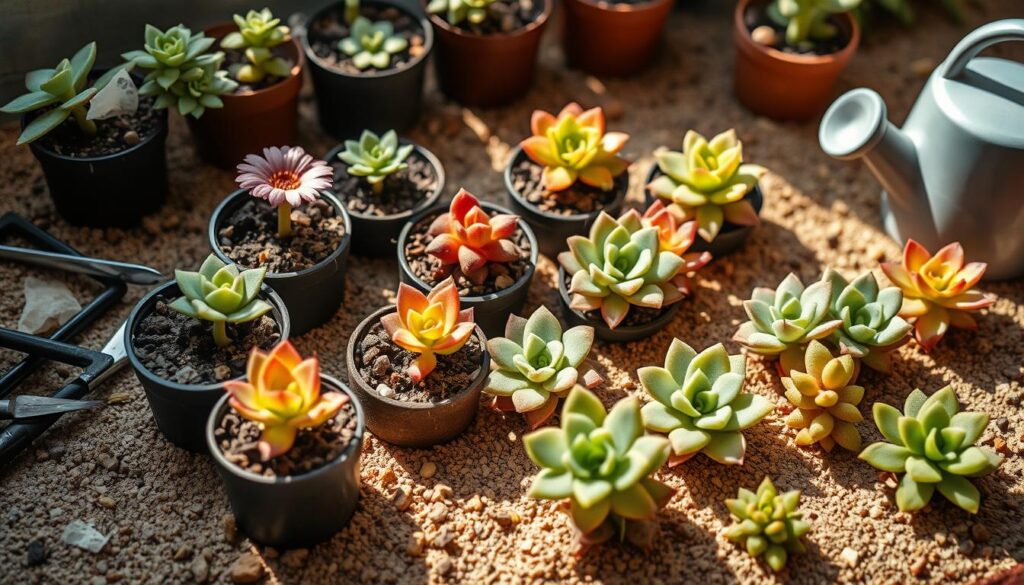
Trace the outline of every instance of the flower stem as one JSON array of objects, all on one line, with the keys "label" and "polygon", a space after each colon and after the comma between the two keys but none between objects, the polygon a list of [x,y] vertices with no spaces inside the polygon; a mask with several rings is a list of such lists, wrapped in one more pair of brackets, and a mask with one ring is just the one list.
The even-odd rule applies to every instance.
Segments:
[{"label": "flower stem", "polygon": [[277,208],[278,216],[278,221],[277,236],[282,238],[291,236],[292,232],[292,228],[290,215],[292,209],[290,204],[286,202],[282,202]]},{"label": "flower stem", "polygon": [[383,180],[378,181],[370,183],[374,194],[378,195],[382,194],[383,190]]},{"label": "flower stem", "polygon": [[224,347],[230,344],[230,339],[227,334],[226,327],[226,321],[213,321],[213,332],[215,344],[219,347]]}]

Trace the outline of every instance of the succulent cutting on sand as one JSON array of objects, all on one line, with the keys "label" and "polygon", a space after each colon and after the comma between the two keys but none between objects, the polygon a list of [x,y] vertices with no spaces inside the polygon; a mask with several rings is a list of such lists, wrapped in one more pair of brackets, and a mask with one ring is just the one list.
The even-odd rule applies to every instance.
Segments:
[{"label": "succulent cutting on sand", "polygon": [[663,437],[644,435],[639,402],[635,397],[622,398],[608,413],[597,396],[577,385],[570,391],[562,411],[561,427],[540,429],[524,436],[523,443],[528,456],[541,469],[528,493],[535,498],[561,501],[580,534],[580,542],[585,545],[600,543],[617,536],[621,539],[629,538],[635,524],[653,520],[674,494],[675,490],[651,477],[666,461],[669,451],[668,441]]},{"label": "succulent cutting on sand", "polygon": [[273,55],[271,49],[291,40],[290,28],[280,23],[280,18],[275,18],[267,7],[260,11],[250,10],[244,18],[236,13],[233,17],[239,31],[231,32],[222,39],[220,46],[227,49],[243,50],[248,63],[232,65],[230,71],[235,79],[243,83],[257,83],[269,76],[284,77],[289,76],[292,65],[288,60]]},{"label": "succulent cutting on sand", "polygon": [[857,366],[849,354],[834,358],[826,346],[816,340],[810,343],[806,351],[804,372],[794,370],[790,372],[790,376],[782,378],[786,397],[795,408],[786,418],[786,425],[798,430],[796,437],[797,445],[806,446],[818,443],[828,452],[837,444],[850,451],[859,452],[861,448],[861,436],[854,424],[864,419],[857,407],[863,398],[865,388],[852,384]]},{"label": "succulent cutting on sand", "polygon": [[618,221],[633,233],[644,228],[657,228],[660,251],[675,254],[684,260],[684,264],[672,281],[683,297],[689,296],[693,290],[691,275],[711,261],[712,257],[709,252],[688,252],[695,239],[697,231],[696,221],[689,221],[680,223],[665,205],[660,201],[654,201],[642,215],[632,208],[620,216]]},{"label": "succulent cutting on sand", "polygon": [[950,243],[933,256],[921,245],[910,238],[905,245],[902,262],[884,262],[881,266],[888,278],[903,291],[903,302],[899,315],[913,321],[915,339],[927,353],[931,351],[941,340],[950,326],[967,329],[976,329],[978,325],[969,313],[993,305],[995,299],[973,288],[983,276],[987,265],[981,262],[966,263],[963,249],[958,242]]},{"label": "succulent cutting on sand", "polygon": [[906,399],[903,413],[888,404],[874,403],[873,410],[875,423],[887,442],[876,442],[866,447],[859,457],[878,469],[903,475],[896,492],[896,502],[900,511],[911,512],[921,509],[929,503],[936,489],[949,501],[970,513],[977,513],[980,505],[980,492],[968,479],[986,475],[996,470],[1003,458],[991,449],[974,445],[984,431],[989,421],[989,414],[974,412],[960,412],[956,395],[951,387],[947,386],[928,396],[916,388]]},{"label": "succulent cutting on sand", "polygon": [[750,555],[756,557],[763,555],[766,562],[775,572],[784,568],[790,553],[801,553],[806,549],[800,538],[809,531],[810,526],[798,509],[801,492],[795,489],[779,495],[770,477],[766,476],[755,493],[740,487],[737,499],[727,499],[725,503],[734,518],[735,523],[726,530],[725,537],[731,541],[743,544]]},{"label": "succulent cutting on sand", "polygon": [[874,275],[870,272],[863,274],[851,283],[835,270],[827,268],[822,279],[831,282],[830,312],[833,318],[842,319],[843,325],[832,334],[830,340],[836,343],[842,352],[850,355],[878,371],[889,372],[891,368],[891,352],[908,340],[911,325],[898,315],[903,302],[903,294],[897,286],[880,289]]},{"label": "succulent cutting on sand", "polygon": [[383,192],[384,180],[389,176],[408,167],[407,160],[415,148],[412,144],[400,146],[397,133],[392,129],[380,136],[369,130],[363,130],[359,140],[345,140],[345,149],[337,157],[349,165],[347,171],[349,175],[365,178],[375,193],[379,194]]},{"label": "succulent cutting on sand", "polygon": [[445,265],[458,264],[462,273],[467,279],[476,284],[482,283],[488,275],[488,263],[506,263],[519,258],[521,254],[520,249],[510,239],[517,227],[519,217],[511,214],[497,214],[492,217],[480,207],[478,200],[465,189],[460,189],[450,204],[449,212],[440,214],[432,223],[427,232],[433,237],[426,251]]},{"label": "succulent cutting on sand", "polygon": [[293,207],[319,199],[320,191],[331,188],[333,171],[325,161],[315,159],[300,147],[283,146],[264,148],[262,157],[255,154],[246,155],[245,162],[238,165],[236,181],[242,189],[248,190],[252,196],[265,200],[278,211],[278,237],[289,237],[292,232],[291,212]]}]

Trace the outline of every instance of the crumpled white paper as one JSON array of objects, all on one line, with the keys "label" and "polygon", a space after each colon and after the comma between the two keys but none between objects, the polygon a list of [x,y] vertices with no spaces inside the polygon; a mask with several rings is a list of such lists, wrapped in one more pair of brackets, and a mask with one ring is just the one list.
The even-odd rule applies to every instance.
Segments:
[{"label": "crumpled white paper", "polygon": [[138,107],[138,91],[130,75],[127,70],[123,69],[116,73],[111,79],[92,99],[86,116],[88,120],[105,119],[128,114],[134,114]]},{"label": "crumpled white paper", "polygon": [[108,541],[109,537],[104,535],[99,532],[91,525],[80,520],[75,520],[66,526],[61,539],[64,543],[84,549],[94,553],[99,553]]},{"label": "crumpled white paper", "polygon": [[26,302],[18,322],[17,329],[22,332],[33,334],[42,334],[47,333],[62,325],[81,310],[81,306],[67,286],[58,281],[46,280],[32,276],[27,276],[24,282],[24,291]]}]

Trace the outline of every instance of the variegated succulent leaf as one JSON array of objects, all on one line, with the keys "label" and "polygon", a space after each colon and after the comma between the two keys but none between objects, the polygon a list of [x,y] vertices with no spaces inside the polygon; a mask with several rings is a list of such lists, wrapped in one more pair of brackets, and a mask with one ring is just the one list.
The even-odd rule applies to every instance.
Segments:
[{"label": "variegated succulent leaf", "polygon": [[801,492],[796,489],[779,494],[770,477],[766,476],[755,493],[743,487],[739,489],[737,498],[724,501],[735,522],[725,531],[726,539],[743,544],[750,555],[756,557],[763,555],[765,561],[775,572],[783,569],[790,554],[803,552],[805,548],[801,539],[810,529],[810,525],[803,517],[803,513],[798,509]]},{"label": "variegated succulent leaf", "polygon": [[787,426],[797,430],[796,443],[801,446],[819,444],[828,452],[837,444],[850,451],[859,452],[861,448],[861,436],[855,425],[863,419],[858,407],[864,395],[864,388],[853,384],[857,364],[849,353],[835,358],[825,345],[815,339],[807,347],[803,371],[792,370],[789,377],[782,378],[786,397],[795,408],[786,418]]}]

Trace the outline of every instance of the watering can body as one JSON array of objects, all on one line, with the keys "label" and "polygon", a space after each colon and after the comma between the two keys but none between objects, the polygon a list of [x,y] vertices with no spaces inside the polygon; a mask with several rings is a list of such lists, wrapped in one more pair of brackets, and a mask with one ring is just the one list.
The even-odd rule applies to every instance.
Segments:
[{"label": "watering can body", "polygon": [[970,260],[988,262],[987,279],[1008,279],[1024,276],[1024,64],[1002,59],[975,56],[991,44],[1013,40],[1024,41],[1024,19],[1011,19],[986,24],[965,37],[931,75],[901,130],[887,120],[885,104],[877,93],[866,88],[856,89],[839,98],[827,111],[819,129],[819,141],[827,154],[846,160],[862,158],[883,185],[883,220],[888,233],[900,242],[913,238],[933,251],[953,241],[961,242]]}]

